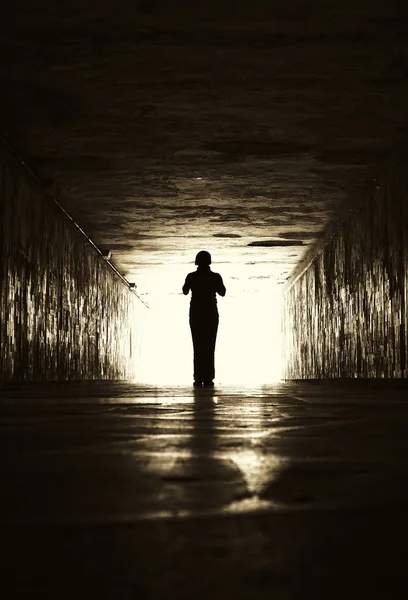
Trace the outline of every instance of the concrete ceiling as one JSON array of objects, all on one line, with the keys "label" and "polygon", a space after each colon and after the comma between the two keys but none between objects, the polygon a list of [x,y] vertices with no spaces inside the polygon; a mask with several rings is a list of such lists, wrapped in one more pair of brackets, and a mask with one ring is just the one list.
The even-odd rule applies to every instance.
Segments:
[{"label": "concrete ceiling", "polygon": [[0,26],[1,133],[41,178],[98,246],[113,251],[112,261],[128,280],[135,281],[141,294],[148,293],[147,272],[171,273],[174,266],[188,272],[197,250],[208,249],[213,253],[218,271],[233,277],[251,277],[253,286],[266,279],[283,282],[311,242],[318,237],[335,210],[369,178],[372,165],[406,132],[408,109],[408,11],[404,2],[368,0],[343,1],[233,0],[182,1],[170,0],[32,1],[23,0],[7,7]]}]

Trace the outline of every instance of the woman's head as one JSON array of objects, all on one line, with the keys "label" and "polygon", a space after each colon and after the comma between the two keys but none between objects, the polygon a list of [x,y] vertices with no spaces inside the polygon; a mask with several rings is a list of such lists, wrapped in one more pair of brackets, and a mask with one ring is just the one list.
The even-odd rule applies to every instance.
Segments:
[{"label": "woman's head", "polygon": [[198,266],[209,266],[211,263],[211,256],[209,252],[205,251],[200,251],[196,256],[195,260],[195,264]]}]

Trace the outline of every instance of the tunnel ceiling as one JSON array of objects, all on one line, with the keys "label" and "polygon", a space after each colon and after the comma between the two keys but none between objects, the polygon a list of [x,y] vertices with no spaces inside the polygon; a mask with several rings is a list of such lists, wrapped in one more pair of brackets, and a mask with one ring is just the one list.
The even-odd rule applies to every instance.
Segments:
[{"label": "tunnel ceiling", "polygon": [[283,282],[308,245],[318,237],[334,210],[370,178],[372,165],[404,134],[407,123],[408,83],[407,10],[404,3],[371,0],[351,2],[240,0],[193,2],[159,0],[80,2],[61,0],[57,3],[25,0],[7,7],[0,24],[1,64],[1,133],[100,248],[112,250],[112,261],[129,280],[138,282],[146,268],[167,269],[170,264],[190,264],[196,250],[208,248],[218,263],[233,272],[237,265],[248,265],[255,280],[270,277]]}]

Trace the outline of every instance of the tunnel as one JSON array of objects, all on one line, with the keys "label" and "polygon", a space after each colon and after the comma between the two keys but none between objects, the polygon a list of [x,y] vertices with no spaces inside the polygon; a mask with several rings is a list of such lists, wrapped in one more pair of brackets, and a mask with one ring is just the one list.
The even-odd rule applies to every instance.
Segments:
[{"label": "tunnel", "polygon": [[[91,598],[119,600],[193,599],[395,599],[406,596],[408,369],[407,312],[408,240],[408,163],[407,140],[408,8],[400,1],[211,0],[194,2],[157,0],[22,2],[5,7],[0,24],[0,307],[0,514],[3,555],[0,575],[5,598]],[[195,257],[202,250],[211,253],[211,270],[222,277],[227,294],[217,294],[218,327],[213,380],[196,382],[193,341],[189,318],[194,292],[182,293],[187,275],[199,272]]]}]

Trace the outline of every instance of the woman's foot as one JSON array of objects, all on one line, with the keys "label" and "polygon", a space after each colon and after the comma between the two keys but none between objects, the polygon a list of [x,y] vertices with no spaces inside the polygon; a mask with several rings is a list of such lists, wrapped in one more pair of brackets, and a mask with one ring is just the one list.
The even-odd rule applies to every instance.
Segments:
[{"label": "woman's foot", "polygon": [[193,384],[194,387],[201,387],[202,383],[199,381],[194,381]]},{"label": "woman's foot", "polygon": [[212,381],[205,381],[203,384],[203,386],[214,386],[214,382]]}]

